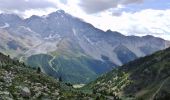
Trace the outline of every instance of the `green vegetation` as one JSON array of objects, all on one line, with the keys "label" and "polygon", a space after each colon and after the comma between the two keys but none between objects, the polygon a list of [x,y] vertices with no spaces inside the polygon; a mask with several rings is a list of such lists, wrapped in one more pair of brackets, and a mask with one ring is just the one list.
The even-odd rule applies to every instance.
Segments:
[{"label": "green vegetation", "polygon": [[[168,100],[170,97],[170,48],[167,49],[157,52],[149,56],[141,58],[114,69],[110,72],[103,75],[93,82],[90,83],[82,88],[74,89],[72,84],[69,82],[65,83],[64,79],[63,74],[57,73],[56,79],[46,75],[41,72],[48,71],[52,75],[52,71],[57,72],[55,71],[61,72],[64,68],[60,70],[61,69],[58,65],[62,65],[61,61],[62,62],[71,66],[73,65],[76,66],[74,62],[73,57],[71,60],[65,57],[61,56],[53,57],[49,55],[44,55],[42,54],[37,57],[32,57],[29,61],[33,62],[33,64],[37,66],[33,67],[29,67],[24,64],[19,62],[18,60],[14,60],[10,59],[10,56],[6,56],[0,53],[0,99],[5,100],[13,99],[16,100],[20,99],[25,100],[38,100],[49,99],[53,100],[57,99],[66,100],[90,100],[88,99],[97,100]],[[88,60],[81,56],[79,57],[81,61],[88,64]],[[55,67],[53,61],[58,67],[58,71]],[[45,69],[47,65],[49,69]],[[36,61],[41,60],[41,63]],[[76,61],[76,63],[81,64]],[[107,59],[106,57],[103,59]]]},{"label": "green vegetation", "polygon": [[34,55],[30,57],[27,59],[27,63],[31,66],[40,66],[43,71],[47,74],[56,78],[62,77],[63,81],[68,83],[77,84],[87,83],[91,81],[96,79],[96,77],[107,71],[112,69],[111,65],[112,66],[114,66],[114,64],[108,61],[104,62],[97,60],[91,59],[90,57],[84,56],[83,55],[79,56],[74,54],[66,54],[60,55],[62,54],[58,54],[54,53],[57,55],[53,56],[45,54]]},{"label": "green vegetation", "polygon": [[91,89],[92,92],[99,93],[109,95],[116,95],[126,100],[127,99],[147,100],[168,100],[170,97],[170,48],[168,48],[168,49],[157,52],[149,56],[138,59],[134,61],[128,63],[118,68],[116,68],[112,71],[99,77],[96,81],[90,83],[83,88],[85,89]]},{"label": "green vegetation", "polygon": [[8,57],[10,56],[6,56],[2,54],[0,54],[0,99],[3,100],[54,100],[58,99],[63,100],[86,100],[89,98],[94,99],[97,97],[95,96],[96,95],[83,93],[80,91],[72,88],[71,84],[66,83],[68,84],[62,82],[60,78],[60,81],[48,76],[47,75],[42,73],[39,67],[37,69],[33,69],[30,67],[24,65],[26,64],[21,63],[18,61],[13,60]]}]

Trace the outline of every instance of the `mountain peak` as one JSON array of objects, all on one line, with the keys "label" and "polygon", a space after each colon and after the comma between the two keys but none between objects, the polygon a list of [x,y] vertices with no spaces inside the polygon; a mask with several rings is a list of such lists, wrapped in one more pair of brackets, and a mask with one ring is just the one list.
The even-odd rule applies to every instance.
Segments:
[{"label": "mountain peak", "polygon": [[145,35],[147,36],[143,36],[143,38],[154,38],[154,36],[150,35]]},{"label": "mountain peak", "polygon": [[124,35],[116,31],[113,31],[109,29],[109,30],[106,31],[106,33],[113,34],[115,36],[124,36]]},{"label": "mountain peak", "polygon": [[66,15],[66,12],[63,10],[57,10],[57,11],[50,14],[48,15],[52,16],[55,16]]},{"label": "mountain peak", "polygon": [[56,13],[65,14],[65,11],[60,9],[61,10],[57,10]]},{"label": "mountain peak", "polygon": [[32,18],[36,19],[41,17],[34,15],[33,15],[29,18],[31,19]]},{"label": "mountain peak", "polygon": [[113,31],[112,30],[109,29],[105,32],[109,33]]}]

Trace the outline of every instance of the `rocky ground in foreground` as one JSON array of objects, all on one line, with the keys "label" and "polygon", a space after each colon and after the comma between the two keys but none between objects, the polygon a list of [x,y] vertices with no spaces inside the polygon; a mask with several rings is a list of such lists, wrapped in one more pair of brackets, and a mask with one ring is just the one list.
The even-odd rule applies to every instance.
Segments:
[{"label": "rocky ground in foreground", "polygon": [[71,85],[60,82],[57,80],[44,74],[39,70],[32,69],[24,65],[26,64],[22,63],[17,62],[19,61],[11,60],[9,57],[2,54],[0,54],[0,100],[69,100],[86,100],[95,98],[95,96],[89,95],[82,93],[79,91],[72,88]]}]

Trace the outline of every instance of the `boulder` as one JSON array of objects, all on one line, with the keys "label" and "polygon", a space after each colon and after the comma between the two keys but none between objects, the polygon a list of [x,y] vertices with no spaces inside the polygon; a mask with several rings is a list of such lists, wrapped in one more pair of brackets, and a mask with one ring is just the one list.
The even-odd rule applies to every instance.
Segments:
[{"label": "boulder", "polygon": [[30,97],[31,96],[31,92],[29,88],[28,87],[24,87],[22,88],[21,89],[21,96],[24,97]]}]

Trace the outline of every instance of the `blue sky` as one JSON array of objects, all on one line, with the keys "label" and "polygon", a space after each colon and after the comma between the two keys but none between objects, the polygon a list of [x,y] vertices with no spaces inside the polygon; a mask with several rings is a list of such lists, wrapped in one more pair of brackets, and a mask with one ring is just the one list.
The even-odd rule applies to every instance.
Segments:
[{"label": "blue sky", "polygon": [[33,15],[37,15],[39,16],[46,15],[59,9],[63,9],[66,12],[76,17],[80,18],[89,23],[90,23],[96,27],[101,29],[105,31],[109,29],[113,30],[114,31],[118,31],[125,35],[135,35],[140,36],[147,35],[151,35],[169,40],[170,40],[170,22],[169,24],[170,18],[170,0],[0,0],[0,12],[3,13],[14,13],[25,18],[29,17]]},{"label": "blue sky", "polygon": [[125,9],[123,10],[127,11],[125,10],[129,11],[133,10],[131,11],[137,11],[145,9],[150,9],[161,10],[170,9],[170,1],[168,0],[144,0],[144,2],[140,4],[133,4],[127,5]]}]

